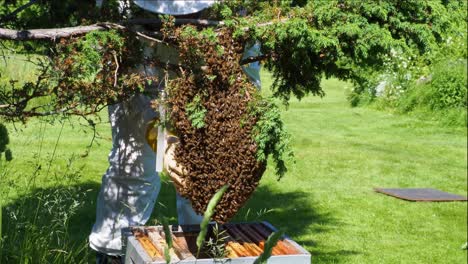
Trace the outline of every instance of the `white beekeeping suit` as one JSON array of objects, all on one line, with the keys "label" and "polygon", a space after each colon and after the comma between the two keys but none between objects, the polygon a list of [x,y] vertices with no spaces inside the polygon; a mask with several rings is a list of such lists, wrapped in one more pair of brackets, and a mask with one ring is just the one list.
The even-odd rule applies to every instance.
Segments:
[{"label": "white beekeeping suit", "polygon": [[[136,95],[127,101],[109,106],[109,118],[112,130],[112,149],[109,155],[109,167],[103,176],[101,188],[97,199],[96,220],[89,238],[90,247],[98,252],[114,256],[123,255],[122,246],[121,229],[129,226],[144,225],[152,213],[161,185],[159,176],[155,170],[156,164],[156,154],[148,144],[145,137],[147,124],[157,115],[150,106],[151,99],[143,95]],[[165,1],[154,0],[134,0],[134,3],[145,10],[157,13],[175,15],[182,15],[196,13],[214,4],[215,0],[184,1],[180,0]],[[177,195],[177,205],[178,221],[180,225],[189,224],[199,224],[202,218],[194,212],[189,201]],[[160,45],[152,48],[148,48],[148,43],[144,43],[146,55],[165,57],[169,61],[177,57],[176,52]],[[259,63],[251,63],[244,68],[249,77],[258,87],[260,85],[259,76]],[[156,75],[163,79],[163,72],[143,65],[137,69],[151,77]],[[255,45],[243,56],[251,56],[258,55],[259,45]],[[97,0],[97,5],[101,6],[103,0]]]}]

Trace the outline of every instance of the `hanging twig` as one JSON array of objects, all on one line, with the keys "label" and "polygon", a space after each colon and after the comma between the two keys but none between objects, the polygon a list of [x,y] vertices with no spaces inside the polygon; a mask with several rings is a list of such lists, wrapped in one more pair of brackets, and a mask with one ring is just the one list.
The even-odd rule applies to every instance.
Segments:
[{"label": "hanging twig", "polygon": [[65,122],[61,121],[62,124],[58,137],[54,146],[54,150],[53,151],[52,156],[49,161],[48,168],[46,173],[46,177],[48,177],[50,171],[51,165],[54,160],[57,148],[58,145],[62,134]]},{"label": "hanging twig", "polygon": [[97,136],[96,122],[95,124],[94,120],[90,119],[89,119],[85,116],[87,115],[81,115],[82,118],[87,121],[88,125],[92,128],[93,136],[90,142],[86,147],[86,149],[84,153],[80,155],[83,159],[84,158],[88,156],[92,146]]},{"label": "hanging twig", "polygon": [[115,51],[113,52],[112,53],[112,54],[114,58],[116,64],[116,68],[114,74],[114,87],[117,87],[118,78],[118,74],[119,66],[118,59]]},{"label": "hanging twig", "polygon": [[159,43],[169,44],[163,41],[149,36],[141,32],[137,32],[139,31],[135,32],[137,35],[147,40]]}]

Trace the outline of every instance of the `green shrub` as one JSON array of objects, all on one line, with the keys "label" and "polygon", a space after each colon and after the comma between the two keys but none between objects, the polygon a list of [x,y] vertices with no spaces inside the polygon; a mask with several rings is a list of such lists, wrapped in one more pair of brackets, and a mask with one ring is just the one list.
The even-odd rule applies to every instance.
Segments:
[{"label": "green shrub", "polygon": [[[397,46],[393,46],[388,54],[384,55],[382,68],[374,68],[370,70],[360,69],[353,71],[360,77],[354,83],[353,92],[348,96],[348,100],[352,106],[372,104],[373,107],[406,113],[414,111],[429,113],[428,111],[449,111],[466,109],[466,70],[467,44],[466,1],[445,1],[443,4],[450,15],[439,14],[440,23],[437,27],[443,26],[445,30],[437,38],[437,42],[432,43],[433,45],[423,51],[411,48],[404,48]],[[432,84],[418,85],[418,78],[432,76]],[[425,39],[422,32],[414,31],[421,39]],[[385,80],[384,90],[377,85]]]},{"label": "green shrub", "polygon": [[[447,125],[466,125],[467,97],[467,62],[465,49],[467,42],[465,38],[466,34],[449,36],[434,52],[417,57],[398,50],[386,57],[385,70],[381,72],[363,72],[364,81],[355,84],[353,91],[347,96],[351,106],[370,105],[374,108],[381,110],[388,110],[404,114],[410,113],[414,116],[427,120],[436,120]],[[380,84],[381,80],[386,82]]]},{"label": "green shrub", "polygon": [[433,109],[462,108],[467,108],[467,65],[466,60],[458,60],[456,61],[443,61],[433,67],[433,77],[430,85],[432,89],[430,89],[431,93],[427,95],[431,98],[430,99],[427,104]]},{"label": "green shrub", "polygon": [[404,97],[403,95],[398,102],[398,111],[402,113],[408,113],[414,110],[419,106],[428,105],[428,100],[433,93],[431,85],[425,85],[421,84],[419,85],[415,85],[409,88]]},{"label": "green shrub", "polygon": [[[466,60],[460,60],[446,59],[431,67],[433,74],[430,82],[420,84],[414,83],[400,96],[394,105],[395,110],[400,113],[411,113],[420,118],[428,120],[437,120],[442,122],[443,124],[452,126],[454,125],[458,126],[467,124],[466,116],[467,106],[467,64]],[[387,102],[381,102],[380,106],[384,105],[389,106]]]},{"label": "green shrub", "polygon": [[409,87],[407,91],[399,99],[397,105],[398,111],[404,113],[410,112],[419,108],[426,108],[430,110],[459,109],[467,108],[467,75],[467,66],[466,61],[451,61],[447,60],[437,64],[433,69],[432,81],[424,84],[415,84]]}]

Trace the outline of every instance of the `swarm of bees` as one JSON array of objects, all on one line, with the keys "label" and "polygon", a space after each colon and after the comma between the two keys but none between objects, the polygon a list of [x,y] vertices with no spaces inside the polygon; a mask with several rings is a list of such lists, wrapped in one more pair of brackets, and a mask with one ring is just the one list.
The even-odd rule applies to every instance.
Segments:
[{"label": "swarm of bees", "polygon": [[[223,186],[228,184],[229,188],[217,206],[213,220],[222,223],[231,219],[251,195],[257,186],[262,175],[265,170],[265,163],[257,161],[256,156],[257,146],[252,136],[252,130],[257,121],[257,117],[248,113],[249,105],[259,96],[256,88],[248,79],[241,67],[240,63],[244,49],[243,39],[234,39],[230,30],[224,29],[217,32],[217,41],[212,41],[198,37],[184,37],[179,43],[180,59],[182,64],[191,66],[188,72],[184,72],[180,77],[169,82],[168,101],[171,123],[180,139],[180,143],[175,150],[175,159],[186,171],[183,176],[184,187],[178,190],[182,196],[190,199],[196,212],[203,214],[211,197]],[[186,107],[195,100],[196,96],[205,111],[203,121],[205,125],[199,129],[194,126]]]}]

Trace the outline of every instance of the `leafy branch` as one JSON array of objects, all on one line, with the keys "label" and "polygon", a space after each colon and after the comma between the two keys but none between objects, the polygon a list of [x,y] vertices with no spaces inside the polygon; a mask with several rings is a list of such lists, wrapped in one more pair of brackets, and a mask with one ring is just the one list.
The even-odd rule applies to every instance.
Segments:
[{"label": "leafy branch", "polygon": [[249,114],[257,118],[257,122],[252,131],[252,135],[257,145],[257,160],[261,162],[266,162],[269,155],[271,155],[276,166],[276,173],[280,179],[287,172],[286,164],[288,160],[292,160],[293,156],[294,156],[289,144],[290,136],[286,131],[281,116],[281,112],[279,108],[272,100],[262,99],[254,100],[249,107]]},{"label": "leafy branch", "polygon": [[207,110],[203,107],[201,99],[199,95],[196,95],[193,99],[193,101],[186,105],[186,112],[188,115],[188,117],[191,122],[193,127],[197,129],[203,128],[205,126],[205,122],[204,120]]}]

